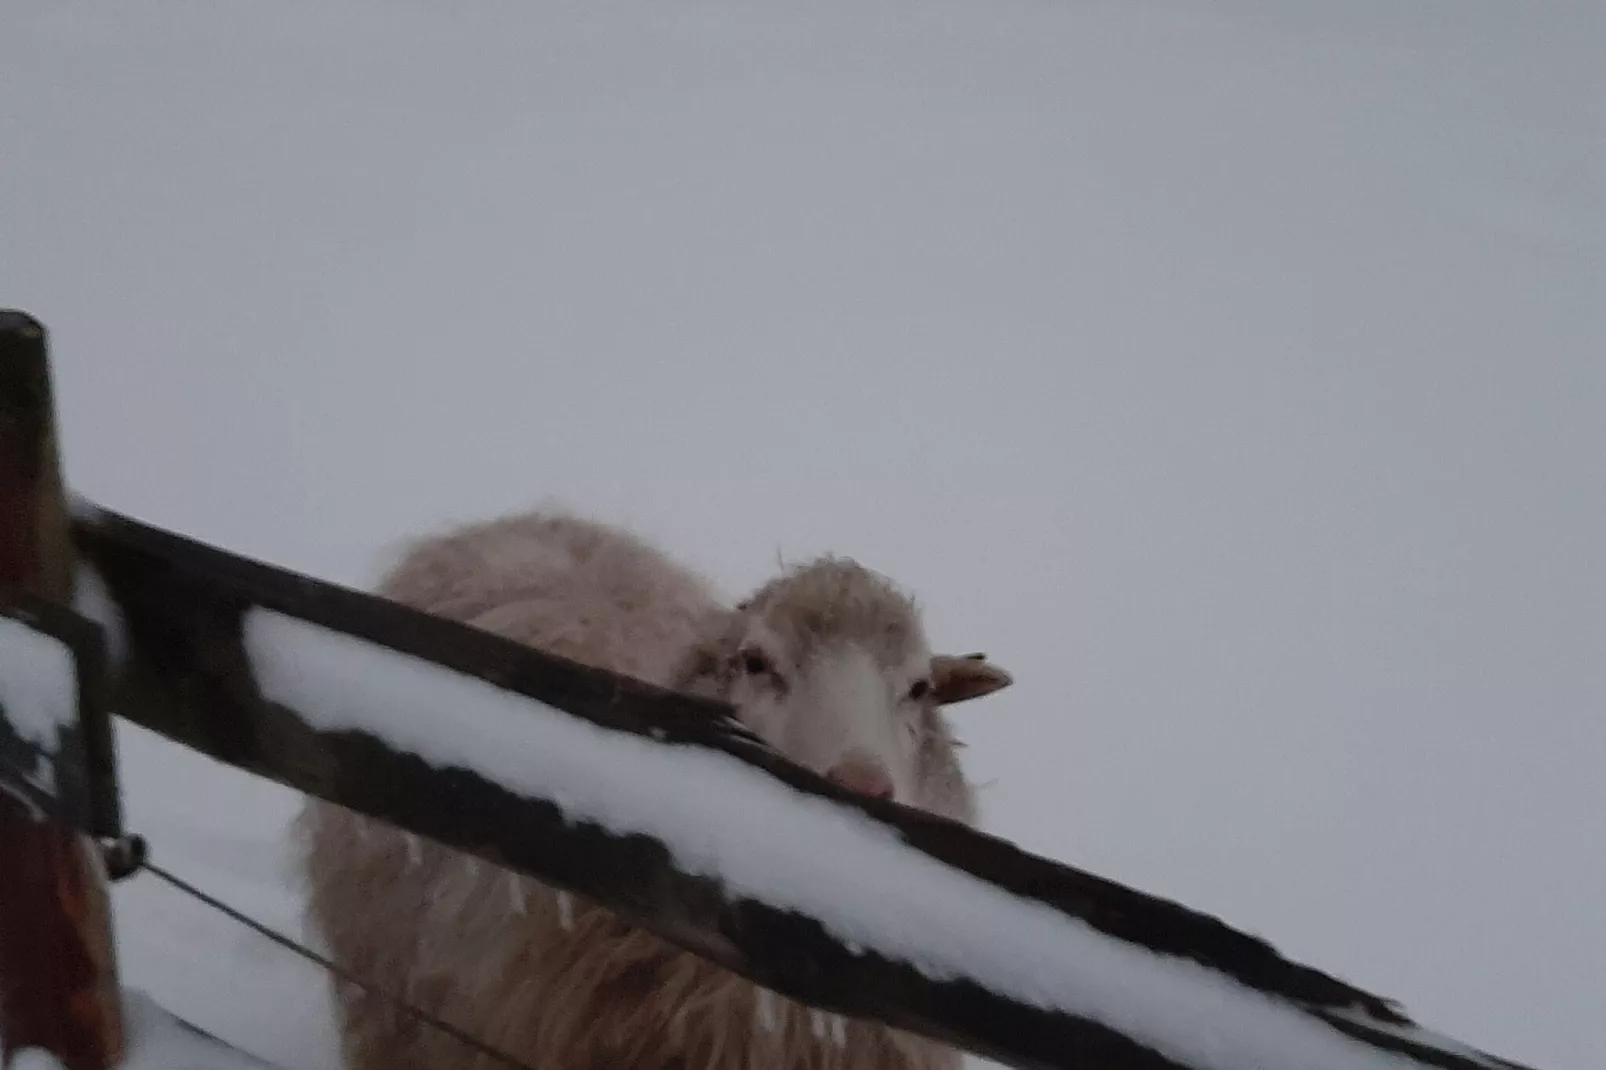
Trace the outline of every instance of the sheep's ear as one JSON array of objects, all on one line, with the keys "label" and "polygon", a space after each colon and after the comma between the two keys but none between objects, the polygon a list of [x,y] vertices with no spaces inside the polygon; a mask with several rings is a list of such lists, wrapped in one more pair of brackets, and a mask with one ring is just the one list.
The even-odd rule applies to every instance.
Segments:
[{"label": "sheep's ear", "polygon": [[985,696],[1010,686],[1013,682],[1012,674],[987,660],[984,654],[975,653],[963,655],[933,655],[931,662],[934,700],[940,705],[949,705]]}]

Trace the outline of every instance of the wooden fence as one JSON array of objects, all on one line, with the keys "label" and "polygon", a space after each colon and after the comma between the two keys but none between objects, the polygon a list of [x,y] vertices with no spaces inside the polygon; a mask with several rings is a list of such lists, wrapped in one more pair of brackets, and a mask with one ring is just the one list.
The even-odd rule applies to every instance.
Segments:
[{"label": "wooden fence", "polygon": [[[1281,956],[1270,944],[1182,906],[1028,853],[1003,840],[903,806],[859,797],[782,758],[741,727],[728,708],[534,651],[483,631],[231,554],[80,501],[67,510],[55,459],[43,329],[21,313],[0,313],[0,560],[8,620],[58,644],[76,666],[76,715],[61,724],[55,746],[30,740],[10,709],[0,715],[0,974],[0,1027],[8,1053],[34,1044],[57,1053],[72,1070],[107,1070],[121,1048],[102,876],[85,847],[120,832],[107,711],[217,759],[590,899],[686,949],[821,1011],[878,1019],[1013,1066],[1070,1070],[1257,1070],[1262,1067],[1525,1070],[1418,1028],[1396,1004]],[[536,722],[585,731],[603,747],[630,747],[669,768],[691,755],[743,773],[754,793],[783,791],[844,827],[864,830],[863,851],[895,872],[913,867],[981,913],[932,918],[928,947],[878,938],[874,923],[856,903],[810,904],[725,879],[726,868],[689,863],[670,837],[574,811],[575,803],[541,783],[510,784],[471,762],[416,752],[389,740],[383,708],[331,716],[356,701],[349,689],[310,677],[291,693],[267,680],[251,635],[267,621],[336,639],[351,650],[410,663],[516,704]],[[1031,929],[1031,962],[984,954],[961,960],[943,938],[997,920],[999,947]],[[745,873],[795,845],[734,844],[727,849]],[[0,681],[19,662],[0,629]],[[670,785],[695,813],[702,784]]]}]

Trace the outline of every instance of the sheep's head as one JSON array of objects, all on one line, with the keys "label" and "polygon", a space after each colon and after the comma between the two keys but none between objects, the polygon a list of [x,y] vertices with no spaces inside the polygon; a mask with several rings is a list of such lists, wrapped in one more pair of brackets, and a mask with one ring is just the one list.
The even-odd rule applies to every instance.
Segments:
[{"label": "sheep's head", "polygon": [[882,576],[849,560],[827,557],[790,570],[762,587],[721,621],[690,666],[688,687],[730,701],[741,720],[787,757],[863,794],[888,798],[962,820],[974,820],[974,802],[955,755],[955,743],[940,707],[989,694],[1011,684],[1011,676],[979,655],[932,655],[914,602]]}]

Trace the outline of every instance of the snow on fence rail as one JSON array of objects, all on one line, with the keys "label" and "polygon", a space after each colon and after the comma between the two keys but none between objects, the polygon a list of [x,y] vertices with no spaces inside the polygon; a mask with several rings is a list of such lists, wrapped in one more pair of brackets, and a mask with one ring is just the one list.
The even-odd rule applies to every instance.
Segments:
[{"label": "snow on fence rail", "polygon": [[0,592],[0,766],[7,770],[0,789],[24,804],[32,813],[49,816],[97,836],[114,837],[120,832],[119,800],[115,790],[111,730],[105,694],[103,635],[95,624],[46,600],[21,592]]},{"label": "snow on fence rail", "polygon": [[1092,1070],[1423,1070],[1522,1070],[1418,1027],[1396,1005],[1280,955],[1271,945],[1185,907],[1025,852],[1000,839],[894,803],[857,796],[782,758],[738,725],[728,708],[565,660],[387,600],[271,567],[80,501],[71,522],[84,614],[105,628],[115,712],[205,754],[594,900],[667,939],[785,995],[826,1011],[878,1019],[1015,1066]]},{"label": "snow on fence rail", "polygon": [[861,798],[783,759],[743,730],[726,708],[541,653],[470,626],[260,564],[83,504],[72,525],[81,561],[96,572],[108,596],[103,619],[120,623],[118,712],[213,756],[586,896],[766,986],[825,1010],[876,1017],[1018,1066],[1324,1070],[1417,1065],[1469,1070],[1508,1065],[1418,1031],[1392,1004],[1281,957],[1273,948],[1212,918],[1028,854],[1001,840],[896,804]]}]

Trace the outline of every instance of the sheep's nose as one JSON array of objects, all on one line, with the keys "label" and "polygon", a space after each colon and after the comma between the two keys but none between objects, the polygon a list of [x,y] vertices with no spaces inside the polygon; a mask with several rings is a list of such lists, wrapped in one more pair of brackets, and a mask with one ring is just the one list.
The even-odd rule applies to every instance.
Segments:
[{"label": "sheep's nose", "polygon": [[873,798],[892,799],[894,791],[890,776],[878,763],[858,758],[850,758],[836,765],[826,774],[828,779],[853,792]]}]

